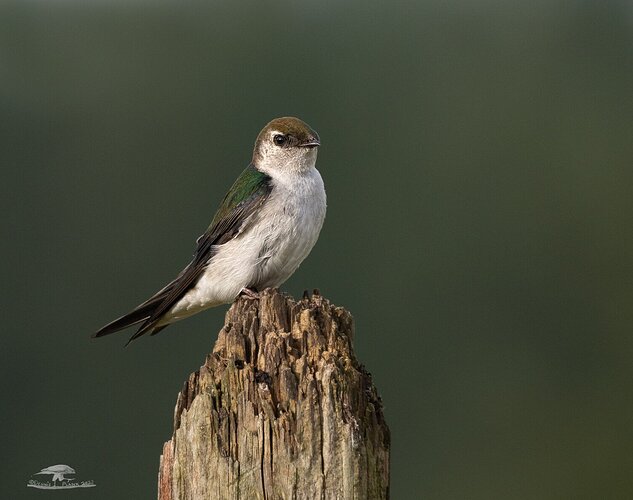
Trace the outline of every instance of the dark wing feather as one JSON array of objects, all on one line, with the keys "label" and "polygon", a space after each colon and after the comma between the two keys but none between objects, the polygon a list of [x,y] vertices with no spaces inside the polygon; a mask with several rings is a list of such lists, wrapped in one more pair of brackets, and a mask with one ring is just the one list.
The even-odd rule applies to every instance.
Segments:
[{"label": "dark wing feather", "polygon": [[197,241],[197,247],[193,259],[178,277],[153,296],[126,315],[106,325],[93,336],[100,337],[142,322],[141,326],[127,343],[148,332],[154,334],[166,326],[156,327],[162,316],[172,308],[199,279],[215,251],[215,247],[231,240],[240,233],[249,217],[261,207],[268,197],[272,189],[270,177],[256,169],[253,165],[249,165],[238,178],[222,202],[209,228]]}]

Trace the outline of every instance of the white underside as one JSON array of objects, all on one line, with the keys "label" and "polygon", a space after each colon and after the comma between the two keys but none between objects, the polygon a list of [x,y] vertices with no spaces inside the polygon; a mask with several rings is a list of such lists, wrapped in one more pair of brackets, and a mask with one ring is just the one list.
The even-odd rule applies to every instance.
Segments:
[{"label": "white underside", "polygon": [[194,287],[163,317],[158,326],[169,324],[197,313],[208,308],[233,301],[244,287],[260,289],[279,286],[289,278],[307,256],[316,242],[325,217],[326,207],[326,197],[322,179],[316,168],[312,167],[306,171],[299,172],[269,173],[273,178],[273,189],[268,199],[259,211],[251,216],[238,236],[226,243],[218,246],[206,269]]}]

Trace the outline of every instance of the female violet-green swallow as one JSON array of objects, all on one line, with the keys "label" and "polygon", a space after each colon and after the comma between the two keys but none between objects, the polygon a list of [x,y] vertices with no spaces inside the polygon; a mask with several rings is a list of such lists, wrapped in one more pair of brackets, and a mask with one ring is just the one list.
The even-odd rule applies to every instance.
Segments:
[{"label": "female violet-green swallow", "polygon": [[276,118],[266,125],[256,139],[252,161],[237,179],[221,203],[207,231],[199,237],[193,259],[175,279],[129,313],[101,328],[93,337],[104,336],[137,324],[141,324],[128,343],[146,333],[154,335],[172,323],[214,306],[231,302],[241,293],[256,297],[258,291],[270,287],[278,287],[290,277],[309,253],[316,242],[326,214],[326,196],[322,179],[315,167],[320,140],[318,134],[302,121],[293,117]]}]

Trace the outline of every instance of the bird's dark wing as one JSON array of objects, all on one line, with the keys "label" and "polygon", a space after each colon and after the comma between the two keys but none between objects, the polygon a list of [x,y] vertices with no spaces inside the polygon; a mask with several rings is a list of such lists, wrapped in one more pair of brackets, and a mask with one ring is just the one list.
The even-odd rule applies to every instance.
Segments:
[{"label": "bird's dark wing", "polygon": [[162,316],[171,309],[198,280],[215,252],[216,247],[230,241],[242,231],[250,216],[260,208],[268,197],[272,189],[271,178],[257,169],[251,164],[242,173],[235,182],[223,200],[211,224],[205,233],[198,238],[196,251],[193,259],[175,279],[153,296],[129,313],[103,327],[92,337],[100,337],[142,322],[141,326],[128,342],[146,333],[154,334],[164,327],[156,326]]}]

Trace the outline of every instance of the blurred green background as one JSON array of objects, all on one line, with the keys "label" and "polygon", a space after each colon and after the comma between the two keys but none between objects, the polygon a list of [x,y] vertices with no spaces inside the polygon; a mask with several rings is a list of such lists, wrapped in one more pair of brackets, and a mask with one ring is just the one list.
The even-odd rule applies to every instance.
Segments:
[{"label": "blurred green background", "polygon": [[74,499],[154,498],[161,445],[170,437],[176,395],[187,375],[201,365],[222,324],[226,306],[209,311],[123,349],[127,334],[91,342],[89,334],[160,288],[186,264],[224,192],[249,161],[255,135],[273,116],[296,115],[309,122],[323,137],[318,165],[328,189],[328,216],[318,244],[284,289],[296,296],[314,287],[356,316],[356,350],[380,389],[392,435],[392,499],[633,499],[633,8],[630,1],[263,1],[153,2],[33,0],[0,4],[0,141],[2,224],[3,337],[0,361],[2,391],[0,497],[16,499],[47,496],[24,485],[35,471],[57,463],[69,464],[98,487],[68,492]]}]

